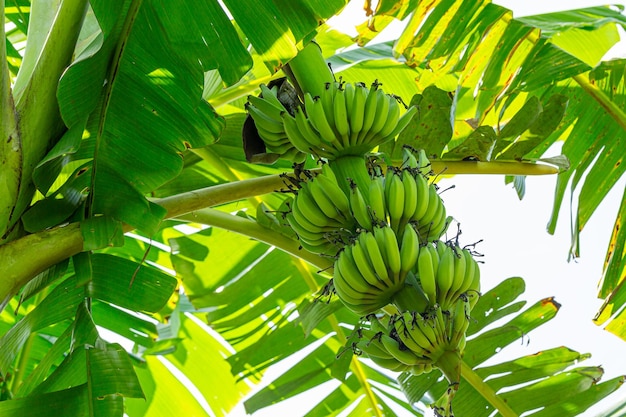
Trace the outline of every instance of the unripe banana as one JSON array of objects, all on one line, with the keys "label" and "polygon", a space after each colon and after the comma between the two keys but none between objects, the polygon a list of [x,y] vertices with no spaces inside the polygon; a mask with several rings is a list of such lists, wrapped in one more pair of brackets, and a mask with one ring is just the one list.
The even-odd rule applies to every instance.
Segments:
[{"label": "unripe banana", "polygon": [[415,178],[417,190],[417,203],[416,208],[412,217],[412,220],[417,221],[419,225],[421,220],[425,215],[429,206],[430,187],[431,187],[424,176],[418,173],[414,178]]},{"label": "unripe banana", "polygon": [[363,141],[364,143],[379,144],[380,139],[379,134],[380,130],[385,126],[385,124],[390,122],[388,118],[390,102],[389,96],[381,90],[376,91],[377,96],[376,113],[374,120],[370,129]]},{"label": "unripe banana", "polygon": [[326,216],[311,194],[309,187],[305,186],[299,190],[294,200],[294,204],[298,209],[306,218],[308,220],[315,225],[322,227],[342,228],[342,222]]},{"label": "unripe banana", "polygon": [[369,232],[360,232],[358,239],[358,243],[362,246],[369,257],[369,260],[378,277],[390,287],[394,287],[394,283],[390,277],[380,249],[373,233]]},{"label": "unripe banana", "polygon": [[454,275],[450,289],[449,288],[447,299],[442,303],[442,308],[447,309],[449,305],[454,305],[460,294],[459,291],[465,282],[466,270],[466,259],[461,248],[457,246],[451,247],[454,252]]},{"label": "unripe banana", "polygon": [[382,343],[377,341],[377,339],[365,340],[367,339],[361,339],[355,344],[355,348],[363,353],[371,359],[373,357],[384,359],[395,359],[382,345]]},{"label": "unripe banana", "polygon": [[375,176],[370,183],[369,192],[369,205],[371,210],[372,216],[376,219],[380,221],[386,221],[386,215],[384,185],[384,176]]},{"label": "unripe banana", "polygon": [[321,148],[323,149],[323,145],[322,140],[318,133],[312,126],[304,111],[301,107],[296,107],[294,118],[298,129],[302,135],[307,141],[310,145],[313,150]]},{"label": "unripe banana", "polygon": [[413,152],[411,147],[405,145],[403,148],[402,156],[403,154],[402,161],[403,159],[402,166],[404,168],[409,168],[410,170],[414,170],[418,168],[418,161]]},{"label": "unripe banana", "polygon": [[351,310],[359,315],[363,315],[371,313],[381,307],[379,297],[376,296],[369,293],[362,293],[352,287],[347,280],[342,274],[340,268],[335,267],[333,275],[333,285],[337,295],[342,302]]},{"label": "unripe banana", "polygon": [[336,134],[329,122],[325,113],[323,105],[320,98],[313,98],[310,93],[305,93],[305,108],[310,122],[314,128],[320,135],[324,142],[331,144],[336,147],[337,142],[336,139]]},{"label": "unripe banana", "polygon": [[404,372],[411,368],[410,366],[403,363],[394,358],[392,359],[384,359],[373,357],[369,359],[371,359],[376,365],[394,372]]},{"label": "unripe banana", "polygon": [[458,349],[462,338],[464,338],[470,323],[469,310],[469,303],[466,298],[460,298],[456,303],[453,318],[452,316],[451,334],[449,340],[449,346],[453,349]]},{"label": "unripe banana", "polygon": [[424,227],[429,226],[431,221],[436,215],[439,208],[442,203],[435,186],[431,185],[429,188],[428,207],[426,212],[421,219],[416,219],[420,226],[420,228]]},{"label": "unripe banana", "polygon": [[266,131],[270,134],[283,134],[285,131],[282,121],[282,119],[276,120],[269,115],[265,113],[255,106],[250,104],[246,105],[246,109],[252,118],[259,134],[263,138]]},{"label": "unripe banana", "polygon": [[257,96],[250,95],[248,98],[248,103],[246,108],[250,107],[254,107],[267,116],[279,123],[283,123],[281,113],[287,111],[281,103],[279,106],[264,98]]},{"label": "unripe banana", "polygon": [[373,231],[373,226],[371,216],[369,212],[369,208],[360,190],[356,184],[351,184],[350,207],[353,215],[357,222],[359,226],[365,230]]},{"label": "unripe banana", "polygon": [[378,134],[382,141],[388,138],[390,134],[394,131],[397,126],[400,116],[400,106],[398,102],[398,98],[391,95],[387,95],[388,100],[387,121],[380,130]]},{"label": "unripe banana", "polygon": [[401,177],[393,170],[388,170],[385,179],[385,188],[386,206],[390,225],[394,230],[398,230],[398,226],[403,215],[404,205],[404,188]]},{"label": "unripe banana", "polygon": [[363,128],[365,113],[365,105],[369,91],[361,84],[356,84],[355,89],[353,102],[350,114],[350,145],[355,146],[358,142],[358,136]]},{"label": "unripe banana", "polygon": [[404,279],[408,272],[412,270],[417,263],[420,248],[419,247],[419,239],[415,230],[411,224],[406,224],[401,243],[400,252],[401,265],[400,272],[400,278]]},{"label": "unripe banana", "polygon": [[380,339],[383,345],[386,349],[394,358],[403,363],[407,365],[412,366],[418,363],[422,362],[413,352],[404,345],[401,346],[398,341],[393,338],[387,334],[382,334]]},{"label": "unripe banana", "polygon": [[437,301],[437,295],[436,278],[438,263],[438,256],[436,251],[431,244],[426,244],[425,246],[421,246],[419,252],[417,263],[418,267],[418,274],[421,287],[428,298],[431,305],[435,304]]},{"label": "unripe banana", "polygon": [[332,83],[328,83],[322,93],[320,100],[322,104],[325,115],[329,124],[333,130],[335,134],[334,136],[338,138],[340,136],[336,130],[334,112],[334,95],[337,88],[338,83],[334,82]]},{"label": "unripe banana", "polygon": [[287,113],[283,113],[283,125],[288,138],[299,151],[310,154],[314,153],[317,157],[334,158],[334,153],[328,152],[322,150],[314,144],[310,143],[308,138],[305,137],[298,127],[295,118]]},{"label": "unripe banana", "polygon": [[278,87],[274,86],[271,90],[266,84],[261,84],[260,86],[262,98],[276,107],[280,108],[284,108],[284,106],[280,101],[277,96]]},{"label": "unripe banana", "polygon": [[[323,180],[320,182],[321,175],[319,175],[312,180],[307,182],[302,188],[308,188],[311,195],[320,209],[326,217],[337,220],[342,223],[348,223],[348,219],[350,219],[350,212],[345,210],[341,210],[330,195],[332,192],[322,185]],[[341,190],[339,190],[340,195],[345,198],[345,196]]]},{"label": "unripe banana", "polygon": [[434,360],[434,357],[440,349],[434,329],[430,320],[427,321],[419,312],[412,315],[411,327],[407,326],[411,338],[428,353],[428,357]]},{"label": "unripe banana", "polygon": [[428,158],[424,149],[420,149],[419,151],[418,160],[418,167],[421,173],[425,175],[429,175],[432,173],[431,164]]},{"label": "unripe banana", "polygon": [[368,133],[372,126],[374,121],[377,116],[377,93],[379,84],[376,80],[371,86],[368,93],[365,104],[364,117],[362,129],[358,136],[358,142],[362,141],[364,136]]},{"label": "unripe banana", "polygon": [[469,299],[470,311],[474,308],[475,304],[477,303],[480,296],[480,270],[477,262],[473,263],[474,274],[473,272],[472,283],[467,291]]},{"label": "unripe banana", "polygon": [[375,286],[370,285],[367,280],[365,280],[356,264],[352,251],[352,247],[346,246],[341,252],[334,265],[336,269],[338,268],[341,276],[345,279],[352,288],[364,295],[369,295],[378,298],[379,296],[380,289]]},{"label": "unripe banana", "polygon": [[386,291],[389,287],[388,283],[384,281],[379,277],[368,259],[368,255],[362,245],[357,241],[351,248],[353,259],[363,279],[370,285],[382,291]]},{"label": "unripe banana", "polygon": [[414,116],[417,112],[417,107],[411,105],[403,115],[399,118],[394,130],[381,140],[381,143],[383,143],[394,138],[404,130],[408,125]]},{"label": "unripe banana", "polygon": [[437,302],[443,309],[447,299],[449,296],[449,292],[453,282],[455,273],[455,261],[456,257],[453,250],[447,245],[443,244],[440,240],[438,244],[444,247],[443,254],[440,256],[440,260],[437,272]]},{"label": "unripe banana", "polygon": [[[350,218],[350,203],[348,197],[337,182],[335,176],[330,177],[322,172],[322,174],[317,176],[314,181],[318,181],[319,187],[325,192],[329,199],[331,199],[338,211],[346,218]],[[350,227],[352,226],[344,221],[342,227]],[[329,167],[328,171],[332,171]]]},{"label": "unripe banana", "polygon": [[335,91],[333,99],[333,105],[335,128],[338,133],[344,148],[349,145],[349,128],[348,115],[346,107],[346,103],[345,90],[339,86]]},{"label": "unripe banana", "polygon": [[426,339],[419,336],[416,337],[421,341],[422,344],[419,343],[411,336],[412,332],[411,326],[413,326],[414,314],[413,312],[406,311],[397,319],[393,323],[399,338],[400,338],[405,345],[416,355],[425,359],[428,361],[429,359],[430,350],[429,349],[430,345]]},{"label": "unripe banana", "polygon": [[418,202],[418,198],[417,185],[414,175],[410,169],[405,168],[402,172],[402,183],[404,190],[404,205],[402,215],[402,223],[406,223],[414,216],[417,206]]},{"label": "unripe banana", "polygon": [[[375,227],[374,230],[375,237],[380,234],[381,238],[376,240],[379,241],[379,247],[384,255],[385,263],[389,272],[390,278],[394,285],[399,285],[400,283],[401,259],[400,252],[396,235],[392,228],[388,226],[382,227]],[[381,246],[380,241],[384,244]]]}]

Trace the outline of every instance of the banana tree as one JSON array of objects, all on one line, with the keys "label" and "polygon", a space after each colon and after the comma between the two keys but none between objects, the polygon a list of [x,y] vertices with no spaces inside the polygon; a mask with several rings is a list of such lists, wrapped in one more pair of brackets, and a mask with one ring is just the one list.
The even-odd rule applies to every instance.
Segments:
[{"label": "banana tree", "polygon": [[[335,297],[325,295],[335,258],[306,250],[282,214],[288,210],[293,185],[320,166],[304,152],[283,152],[259,139],[259,126],[250,123],[248,100],[288,77],[300,97],[321,95],[324,84],[336,80],[379,85],[401,97],[414,114],[401,133],[380,144],[372,158],[393,166],[401,163],[406,146],[425,150],[434,172],[501,174],[523,196],[525,175],[558,174],[550,232],[554,232],[565,191],[580,193],[572,227],[572,256],[578,256],[578,236],[599,204],[624,173],[624,60],[601,62],[601,57],[617,40],[617,27],[626,23],[620,9],[600,7],[515,19],[509,10],[486,1],[380,1],[374,9],[365,1],[368,17],[354,39],[329,28],[324,22],[345,8],[345,0],[264,2],[253,7],[242,2],[131,0],[6,0],[2,12],[4,17],[1,79],[0,252],[3,273],[0,282],[0,410],[2,415],[225,415],[238,405],[271,366],[297,353],[296,366],[244,401],[250,413],[332,381],[337,387],[306,415],[393,415],[397,407],[420,416],[429,405],[445,414],[450,386],[437,368],[426,374],[388,372],[353,348],[358,315]],[[475,299],[452,407],[458,415],[576,415],[622,386],[622,377],[601,382],[602,367],[579,365],[588,356],[563,346],[511,361],[484,364],[496,352],[556,316],[560,303],[548,297],[524,309],[522,278],[510,278]],[[605,301],[595,321],[625,339],[622,315],[625,231],[620,227],[626,208],[623,198],[608,249],[599,294]],[[396,19],[405,22],[397,41],[376,43],[376,34]],[[306,52],[314,38],[324,58]],[[563,155],[552,153],[559,142]]]}]

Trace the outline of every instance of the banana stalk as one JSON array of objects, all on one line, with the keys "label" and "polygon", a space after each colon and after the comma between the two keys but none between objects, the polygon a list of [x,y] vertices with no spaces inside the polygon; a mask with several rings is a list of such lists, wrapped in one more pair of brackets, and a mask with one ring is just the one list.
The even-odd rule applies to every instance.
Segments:
[{"label": "banana stalk", "polygon": [[317,43],[311,41],[303,47],[303,49],[284,67],[284,71],[298,92],[299,96],[303,99],[305,93],[309,93],[314,97],[321,96],[323,91],[326,87],[326,84],[334,82],[334,76],[323,57],[321,49]]},{"label": "banana stalk", "polygon": [[351,192],[349,177],[354,182],[361,192],[367,202],[369,198],[369,186],[371,179],[363,156],[346,155],[330,161],[329,162],[330,166],[335,174],[338,182],[344,192],[349,197]]}]

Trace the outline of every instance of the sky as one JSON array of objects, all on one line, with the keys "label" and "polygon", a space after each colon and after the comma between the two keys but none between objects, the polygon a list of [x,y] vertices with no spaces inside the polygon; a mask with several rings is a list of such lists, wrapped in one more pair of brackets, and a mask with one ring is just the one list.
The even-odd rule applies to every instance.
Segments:
[{"label": "sky", "polygon": [[[557,229],[554,235],[547,234],[546,227],[552,207],[556,176],[531,177],[527,178],[525,198],[520,201],[512,187],[504,184],[503,176],[479,176],[465,175],[442,180],[440,184],[445,189],[447,184],[456,186],[442,195],[448,212],[460,222],[463,230],[462,242],[469,243],[483,239],[478,249],[485,254],[481,272],[483,290],[488,290],[507,277],[520,276],[525,279],[527,289],[521,298],[527,300],[529,306],[543,298],[553,296],[562,306],[555,319],[531,333],[529,339],[505,348],[496,358],[500,362],[562,345],[583,353],[591,353],[592,357],[580,366],[602,365],[605,370],[603,381],[626,373],[626,355],[620,354],[626,347],[626,342],[594,325],[592,319],[602,302],[596,296],[602,266],[622,193],[626,185],[626,178],[622,178],[589,221],[581,236],[581,257],[574,262],[567,262],[570,243],[570,207],[568,199],[564,200]],[[502,0],[493,2],[513,10],[516,17],[603,4],[606,1],[591,1]],[[355,34],[353,26],[363,22],[362,1],[352,0],[340,17],[329,22],[350,36]],[[314,403],[337,385],[331,385],[286,402],[280,407],[302,409],[308,400]],[[599,416],[606,407],[626,400],[626,389],[622,388],[614,395],[584,413],[583,417]],[[279,408],[272,407],[255,413],[255,417],[283,416]],[[610,57],[626,57],[626,47],[623,41],[610,52]],[[267,374],[263,384],[267,384],[282,372],[276,370]],[[380,41],[393,38],[393,29],[381,36]],[[557,147],[548,152],[551,157],[560,153]],[[236,410],[230,416],[239,417],[242,410]],[[626,4],[623,0],[612,4]],[[625,38],[623,30],[620,37]]]}]

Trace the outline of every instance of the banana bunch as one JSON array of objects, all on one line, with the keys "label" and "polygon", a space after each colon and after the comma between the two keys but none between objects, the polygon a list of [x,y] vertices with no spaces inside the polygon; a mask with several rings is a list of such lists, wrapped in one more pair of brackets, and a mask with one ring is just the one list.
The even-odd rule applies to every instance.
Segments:
[{"label": "banana bunch", "polygon": [[388,226],[376,226],[373,231],[361,231],[351,244],[345,246],[334,263],[333,283],[337,296],[349,309],[361,316],[367,315],[389,304],[397,292],[403,288],[406,275],[416,264],[419,251],[419,245],[416,233],[412,231],[405,232],[405,238],[399,242],[393,229]]},{"label": "banana bunch", "polygon": [[399,99],[382,91],[378,82],[374,82],[369,90],[363,83],[347,83],[339,81],[327,84],[321,96],[314,97],[309,93],[304,93],[304,107],[297,109],[293,115],[286,112],[281,113],[283,118],[284,130],[291,143],[301,152],[332,160],[344,155],[356,155],[361,156],[370,151],[375,147],[397,136],[407,125],[417,110],[413,105],[402,114]]},{"label": "banana bunch", "polygon": [[291,210],[287,215],[287,220],[299,239],[301,246],[310,252],[332,256],[335,256],[344,244],[345,235],[354,227],[354,221],[351,212],[348,198],[338,184],[336,176],[328,164],[324,164],[320,173],[313,178],[303,183],[291,203]]},{"label": "banana bunch", "polygon": [[358,330],[360,338],[354,345],[355,349],[365,354],[378,365],[393,371],[407,371],[417,375],[430,372],[437,364],[442,355],[447,351],[457,351],[462,353],[465,347],[465,335],[470,322],[469,309],[469,303],[466,298],[461,298],[457,303],[454,310],[447,314],[438,306],[432,307],[427,312],[408,311],[381,319],[377,318],[375,314],[370,314],[365,317],[366,320]]},{"label": "banana bunch", "polygon": [[301,162],[305,159],[306,155],[294,146],[287,136],[283,122],[283,114],[289,112],[278,98],[278,87],[269,88],[264,84],[261,85],[261,96],[248,96],[248,100],[245,106],[248,112],[253,119],[259,135],[264,142],[269,152],[279,154],[282,158],[296,162]]},{"label": "banana bunch", "polygon": [[408,166],[401,168],[390,166],[384,175],[375,173],[365,194],[354,183],[351,187],[350,198],[350,207],[359,227],[371,231],[375,225],[381,223],[389,224],[396,233],[401,237],[407,224],[414,224],[421,242],[426,242],[438,239],[446,230],[452,218],[446,216],[446,210],[434,184],[429,184],[427,177],[417,168],[412,168]]},{"label": "banana bunch", "polygon": [[417,262],[417,275],[421,288],[432,306],[437,305],[445,311],[449,311],[460,298],[469,299],[472,308],[478,298],[478,293],[480,289],[480,271],[477,263],[468,249],[462,249],[455,245],[447,244],[441,241],[431,242],[420,247]]}]

